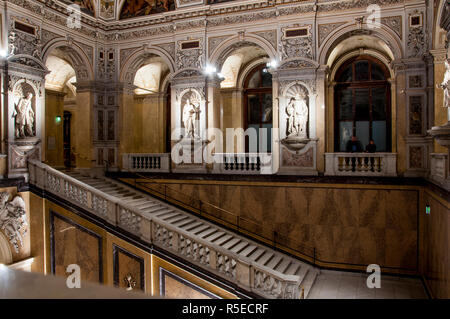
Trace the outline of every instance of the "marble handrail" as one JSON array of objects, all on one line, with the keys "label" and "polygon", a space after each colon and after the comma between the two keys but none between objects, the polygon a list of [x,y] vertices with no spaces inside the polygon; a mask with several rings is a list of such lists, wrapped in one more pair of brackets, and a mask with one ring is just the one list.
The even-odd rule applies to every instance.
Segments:
[{"label": "marble handrail", "polygon": [[287,275],[248,258],[233,252],[203,238],[171,224],[163,219],[122,202],[118,199],[75,179],[36,160],[29,160],[28,164],[30,175],[30,184],[34,185],[41,189],[61,197],[78,206],[94,214],[112,225],[120,228],[142,239],[142,240],[173,252],[190,262],[206,269],[224,279],[266,298],[300,298],[300,285],[303,278],[298,275]]}]

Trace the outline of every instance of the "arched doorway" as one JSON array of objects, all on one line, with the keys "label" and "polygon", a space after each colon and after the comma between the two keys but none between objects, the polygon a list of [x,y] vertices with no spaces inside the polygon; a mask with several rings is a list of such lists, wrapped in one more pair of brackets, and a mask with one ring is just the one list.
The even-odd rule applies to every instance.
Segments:
[{"label": "arched doorway", "polygon": [[340,67],[336,73],[335,80],[336,84],[335,89],[335,114],[334,118],[335,122],[335,139],[334,143],[335,151],[340,152],[347,152],[346,145],[353,135],[357,137],[364,148],[372,138],[375,142],[377,151],[386,152],[391,152],[391,102],[389,76],[389,72],[386,66],[378,60],[370,56],[365,55],[361,55],[348,60]]},{"label": "arched doorway", "polygon": [[[271,131],[273,126],[272,121],[273,102],[272,91],[272,75],[268,71],[264,64],[260,64],[250,71],[245,79],[244,84],[244,129],[253,128],[256,130],[258,138],[258,143],[256,147],[257,152],[265,152],[269,153],[272,151],[271,147],[272,142]],[[255,148],[250,147],[248,139],[246,137],[246,153]],[[266,129],[264,136],[260,134],[263,128]]]}]

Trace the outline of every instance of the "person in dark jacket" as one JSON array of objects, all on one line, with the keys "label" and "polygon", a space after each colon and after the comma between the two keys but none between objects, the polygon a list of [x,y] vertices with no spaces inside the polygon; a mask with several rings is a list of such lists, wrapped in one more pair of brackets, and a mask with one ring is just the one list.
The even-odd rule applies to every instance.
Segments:
[{"label": "person in dark jacket", "polygon": [[376,144],[375,144],[373,139],[372,139],[368,142],[370,143],[366,146],[365,151],[369,153],[375,153],[376,151]]},{"label": "person in dark jacket", "polygon": [[352,136],[351,140],[349,140],[346,144],[346,151],[349,152],[363,152],[363,147],[361,143],[356,136]]}]

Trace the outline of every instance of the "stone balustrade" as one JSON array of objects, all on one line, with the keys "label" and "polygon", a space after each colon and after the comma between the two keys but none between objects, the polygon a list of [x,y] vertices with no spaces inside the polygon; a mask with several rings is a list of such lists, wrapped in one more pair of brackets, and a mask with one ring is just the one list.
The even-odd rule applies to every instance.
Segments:
[{"label": "stone balustrade", "polygon": [[325,175],[334,176],[397,176],[396,163],[397,157],[397,153],[383,153],[325,153]]},{"label": "stone balustrade", "polygon": [[122,160],[123,170],[131,172],[170,172],[170,153],[128,153],[123,155]]},{"label": "stone balustrade", "polygon": [[272,154],[264,153],[216,153],[214,156],[214,160],[213,173],[224,174],[272,174]]},{"label": "stone balustrade", "polygon": [[443,153],[431,153],[431,166],[429,178],[434,182],[438,184],[448,190],[450,189],[450,182],[448,162],[448,155]]},{"label": "stone balustrade", "polygon": [[171,224],[163,219],[149,213],[142,212],[137,208],[125,204],[116,198],[94,188],[46,165],[36,160],[29,160],[28,164],[30,176],[30,184],[40,189],[62,198],[106,221],[113,226],[120,228],[142,239],[143,241],[174,253],[191,263],[195,264],[244,289],[255,293],[265,298],[300,298],[300,283],[303,278],[298,275],[287,275],[263,265],[206,240],[201,237]]}]

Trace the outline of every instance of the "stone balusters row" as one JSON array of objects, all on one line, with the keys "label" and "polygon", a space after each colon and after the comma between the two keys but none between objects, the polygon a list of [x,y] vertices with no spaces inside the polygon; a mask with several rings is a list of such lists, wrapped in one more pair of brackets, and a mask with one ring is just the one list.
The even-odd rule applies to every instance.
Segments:
[{"label": "stone balusters row", "polygon": [[298,298],[300,289],[300,276],[285,275],[257,263],[247,258],[236,254],[220,246],[196,236],[157,217],[141,213],[138,209],[122,203],[117,199],[48,166],[35,160],[28,161],[30,177],[30,183],[40,189],[58,196],[99,217],[112,225],[120,228],[148,243],[174,253],[188,261],[205,269],[248,291],[252,291],[257,294],[266,298]]}]

